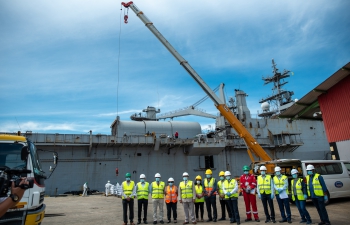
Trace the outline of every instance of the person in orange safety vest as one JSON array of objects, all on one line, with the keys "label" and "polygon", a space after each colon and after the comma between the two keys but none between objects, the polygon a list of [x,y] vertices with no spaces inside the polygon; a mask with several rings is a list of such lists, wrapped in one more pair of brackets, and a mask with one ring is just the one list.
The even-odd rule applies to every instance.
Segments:
[{"label": "person in orange safety vest", "polygon": [[168,222],[166,223],[170,223],[171,221],[171,212],[172,210],[173,214],[174,223],[177,223],[177,206],[178,190],[177,186],[174,184],[174,180],[171,176],[168,180],[168,184],[165,188],[164,190],[166,206],[167,210],[167,214]]}]

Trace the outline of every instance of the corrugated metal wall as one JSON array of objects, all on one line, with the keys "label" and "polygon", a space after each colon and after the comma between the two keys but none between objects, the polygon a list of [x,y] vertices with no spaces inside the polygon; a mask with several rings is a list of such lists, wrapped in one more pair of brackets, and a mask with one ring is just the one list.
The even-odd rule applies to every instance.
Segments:
[{"label": "corrugated metal wall", "polygon": [[347,140],[350,140],[350,76],[348,76],[330,89],[329,89],[327,93],[320,95],[318,99],[320,106],[328,140],[328,142],[335,142]]}]

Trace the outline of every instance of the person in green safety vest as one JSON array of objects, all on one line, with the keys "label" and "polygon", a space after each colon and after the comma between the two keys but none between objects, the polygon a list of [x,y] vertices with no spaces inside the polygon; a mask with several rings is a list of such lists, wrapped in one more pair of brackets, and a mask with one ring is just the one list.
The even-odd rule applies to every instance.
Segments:
[{"label": "person in green safety vest", "polygon": [[229,218],[232,218],[231,212],[228,206],[228,204],[226,200],[225,199],[225,195],[223,191],[223,187],[225,179],[225,173],[224,171],[220,171],[219,174],[219,180],[217,183],[217,187],[219,198],[219,200],[221,208],[221,215],[222,215],[220,219],[218,219],[219,221],[226,220],[226,216],[225,209],[226,208],[228,215]]},{"label": "person in green safety vest", "polygon": [[237,224],[238,225],[240,224],[240,217],[238,207],[238,184],[236,180],[232,178],[231,177],[231,172],[229,171],[225,171],[225,179],[223,187],[223,191],[225,195],[225,200],[227,201],[229,208],[231,212],[232,218],[230,218],[230,223],[232,223],[236,222]]},{"label": "person in green safety vest", "polygon": [[136,224],[140,224],[141,223],[141,219],[142,209],[143,208],[144,213],[143,220],[144,224],[147,224],[147,214],[148,202],[148,198],[150,191],[150,186],[148,182],[146,182],[146,176],[143,174],[141,174],[140,177],[140,182],[138,182],[136,186],[136,190],[138,202],[138,223]]},{"label": "person in green safety vest", "polygon": [[[273,180],[270,175],[266,174],[267,168],[264,166],[260,166],[260,173],[262,174],[257,177],[257,188],[258,198],[261,199],[263,205],[264,211],[266,218],[265,223],[271,222],[276,223],[275,218],[275,214],[273,202],[274,194],[274,187]],[[268,206],[266,205],[269,205],[271,213],[271,216],[269,213]]]},{"label": "person in green safety vest", "polygon": [[[163,210],[164,206],[164,198],[165,186],[165,182],[161,181],[161,177],[160,173],[156,173],[155,176],[155,181],[153,181],[150,188],[150,192],[152,196],[153,210],[153,224],[157,224],[158,219],[160,223],[163,224],[164,224],[163,218],[164,212]],[[158,215],[157,210],[159,207],[159,213]]]},{"label": "person in green safety vest", "polygon": [[325,183],[323,178],[320,174],[316,173],[315,172],[315,168],[312,164],[308,165],[307,166],[306,170],[308,175],[306,177],[307,185],[307,189],[308,195],[312,200],[318,212],[321,222],[318,224],[326,225],[330,225],[330,223],[327,211],[325,205],[325,201],[329,200],[328,199],[328,190]]},{"label": "person in green safety vest", "polygon": [[129,208],[129,215],[130,225],[134,225],[133,221],[134,215],[134,198],[136,195],[136,186],[134,182],[134,181],[131,180],[131,175],[130,173],[126,173],[125,178],[126,180],[122,182],[122,193],[121,191],[123,210],[123,216],[124,224],[122,225],[127,225],[128,220],[127,211]]},{"label": "person in green safety vest", "polygon": [[[201,222],[204,222],[204,188],[202,185],[202,179],[200,175],[199,174],[196,178],[195,185],[196,198],[195,201],[194,206],[195,204],[195,213],[197,220],[198,221],[201,217]],[[200,217],[199,216],[199,209],[200,211]]]},{"label": "person in green safety vest", "polygon": [[312,224],[312,221],[310,216],[306,208],[307,191],[305,182],[302,178],[298,178],[298,173],[299,173],[297,169],[292,169],[291,174],[292,174],[291,187],[291,191],[292,199],[297,207],[301,217],[301,219],[300,223]]},{"label": "person in green safety vest", "polygon": [[282,174],[281,172],[281,168],[277,165],[274,170],[275,170],[275,175],[273,179],[275,192],[276,197],[280,211],[282,219],[282,220],[278,222],[282,223],[285,222],[292,223],[291,218],[291,213],[288,192],[288,177]]},{"label": "person in green safety vest", "polygon": [[185,220],[184,224],[189,224],[190,216],[192,224],[196,224],[196,220],[194,212],[194,204],[196,196],[194,184],[190,179],[189,181],[189,175],[186,171],[183,174],[183,180],[179,185],[179,202],[183,204],[185,216]]}]

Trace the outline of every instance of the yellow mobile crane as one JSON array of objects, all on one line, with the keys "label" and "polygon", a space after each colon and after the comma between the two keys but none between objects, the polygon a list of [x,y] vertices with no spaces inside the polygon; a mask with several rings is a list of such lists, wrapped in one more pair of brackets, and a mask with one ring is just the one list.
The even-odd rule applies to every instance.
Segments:
[{"label": "yellow mobile crane", "polygon": [[[127,3],[122,2],[121,4],[126,8],[130,8],[141,20],[146,26],[159,40],[169,51],[178,61],[180,64],[191,76],[200,86],[204,91],[212,100],[219,111],[235,130],[242,139],[244,140],[247,147],[247,151],[250,158],[253,166],[257,163],[253,155],[257,156],[262,161],[271,161],[272,159],[259,144],[249,132],[235,116],[233,112],[229,109],[223,101],[219,98],[216,95],[204,81],[190,65],[175,49],[163,36],[155,27],[151,21],[145,16],[143,12],[138,9],[132,1]],[[273,173],[274,164],[266,164],[267,172]],[[124,15],[124,22],[127,23],[128,15]]]}]

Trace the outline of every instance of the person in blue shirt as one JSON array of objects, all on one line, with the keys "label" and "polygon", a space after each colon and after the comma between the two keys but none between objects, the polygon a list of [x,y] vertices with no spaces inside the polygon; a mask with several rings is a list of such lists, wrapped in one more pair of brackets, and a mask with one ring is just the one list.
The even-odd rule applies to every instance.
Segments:
[{"label": "person in blue shirt", "polygon": [[327,211],[325,205],[325,201],[329,200],[327,194],[328,190],[325,183],[323,178],[320,174],[316,173],[315,174],[315,169],[313,165],[309,164],[311,165],[308,165],[306,170],[308,175],[306,177],[307,185],[307,189],[308,195],[312,200],[317,210],[320,217],[321,221],[318,225],[330,225],[330,223]]}]

